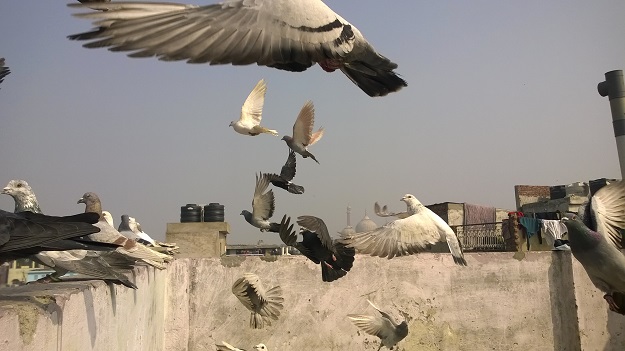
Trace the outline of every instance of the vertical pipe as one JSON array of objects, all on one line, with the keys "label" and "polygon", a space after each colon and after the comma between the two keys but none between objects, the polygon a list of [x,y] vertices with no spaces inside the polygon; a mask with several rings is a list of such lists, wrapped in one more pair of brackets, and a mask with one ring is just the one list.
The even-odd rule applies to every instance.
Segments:
[{"label": "vertical pipe", "polygon": [[622,70],[616,70],[605,73],[605,81],[599,83],[597,87],[599,94],[604,97],[608,96],[610,102],[613,124],[614,133],[615,135],[622,179],[625,179],[625,86]]}]

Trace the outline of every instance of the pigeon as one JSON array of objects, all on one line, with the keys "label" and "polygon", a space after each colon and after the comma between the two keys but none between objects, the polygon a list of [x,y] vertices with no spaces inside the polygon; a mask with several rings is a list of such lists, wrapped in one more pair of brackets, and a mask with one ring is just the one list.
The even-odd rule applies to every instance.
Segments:
[{"label": "pigeon", "polygon": [[102,206],[98,195],[92,192],[86,192],[76,203],[85,203],[85,212],[94,212],[100,214],[100,220],[96,225],[102,230],[98,233],[90,236],[94,240],[118,245],[116,252],[123,256],[144,262],[159,269],[165,269],[163,262],[169,259],[169,256],[156,252],[133,240],[128,239],[121,235],[118,230],[108,224],[102,216]]},{"label": "pigeon", "polygon": [[[100,252],[113,250],[114,246],[109,243],[101,243],[93,239],[92,235],[98,235],[99,230],[88,234],[88,239],[84,239],[83,242],[88,241],[90,245],[78,246],[74,245],[64,246],[65,250],[43,250],[34,254],[33,258],[44,265],[52,268],[55,272],[39,280],[41,282],[59,281],[61,276],[69,272],[74,272],[124,285],[131,288],[137,288],[123,273],[119,267],[114,268],[108,263],[103,255],[109,254]],[[41,210],[33,190],[25,180],[11,180],[1,192],[14,198],[15,204],[15,213],[33,212],[32,213],[42,214]]]},{"label": "pigeon", "polygon": [[411,214],[407,211],[401,212],[397,212],[389,213],[385,204],[383,207],[380,207],[379,203],[375,201],[374,207],[374,211],[378,216],[383,217],[396,217],[400,219],[406,218],[407,217]]},{"label": "pigeon", "polygon": [[126,214],[125,214],[121,216],[121,222],[117,229],[121,235],[125,236],[127,238],[135,241],[145,245],[150,245],[150,242],[147,241],[143,239],[132,230],[130,226],[130,216]]},{"label": "pigeon", "polygon": [[[227,351],[231,350],[238,351],[245,351],[245,349],[241,349],[233,346],[224,341],[222,341],[222,345],[216,345],[217,349],[217,351]],[[264,351],[268,350],[266,346],[262,343],[254,346],[254,350]]]},{"label": "pigeon", "polygon": [[346,275],[353,265],[355,253],[355,249],[347,247],[342,243],[333,241],[323,220],[313,216],[299,216],[297,222],[302,228],[301,233],[303,237],[303,242],[297,242],[297,234],[291,230],[294,225],[289,225],[291,219],[285,215],[282,219],[280,226],[280,237],[285,244],[296,248],[306,257],[315,263],[321,265],[322,277],[322,281],[327,282],[332,282]]},{"label": "pigeon", "polygon": [[300,154],[304,158],[310,157],[319,164],[319,163],[315,156],[309,152],[307,147],[313,145],[320,140],[324,133],[324,129],[322,128],[313,133],[314,117],[314,107],[312,101],[307,101],[302,108],[297,118],[293,127],[293,136],[283,136],[282,140],[284,140],[290,149]]},{"label": "pigeon", "polygon": [[8,66],[7,68],[5,65],[5,60],[4,58],[0,58],[0,83],[2,83],[5,77],[10,74],[10,70]]},{"label": "pigeon", "polygon": [[68,248],[80,247],[81,241],[89,242],[84,236],[100,231],[93,224],[97,222],[98,218],[97,214],[91,213],[84,213],[71,216],[56,217],[26,211],[26,212],[13,213],[0,210],[0,262],[29,257],[42,251],[51,250],[64,250]]},{"label": "pigeon", "polygon": [[320,0],[255,0],[227,0],[221,3],[202,6],[171,3],[116,1],[105,3],[69,4],[70,7],[95,10],[73,14],[77,17],[92,20],[96,28],[91,31],[68,36],[72,40],[87,40],[83,47],[92,48],[108,47],[112,51],[130,51],[129,57],[155,57],[163,61],[185,60],[190,63],[230,64],[237,65],[256,64],[299,73],[318,63],[323,70],[330,72],[339,69],[370,97],[383,96],[407,86],[406,82],[393,71],[398,66],[376,51],[359,30],[336,13]]},{"label": "pigeon", "polygon": [[155,251],[163,253],[171,256],[176,253],[179,253],[179,246],[173,243],[166,243],[155,240],[142,230],[140,223],[138,223],[134,217],[129,217],[129,224],[134,233],[139,237],[150,244],[146,244],[146,246]]},{"label": "pigeon", "polygon": [[274,174],[273,173],[267,174],[271,183],[275,186],[286,190],[291,193],[296,194],[304,194],[304,187],[295,184],[290,181],[295,177],[296,169],[296,159],[295,152],[290,149],[289,151],[289,155],[286,162],[281,169],[280,175]]},{"label": "pigeon", "polygon": [[252,273],[244,273],[243,277],[236,280],[232,287],[232,292],[247,309],[251,311],[250,323],[250,327],[254,329],[260,329],[264,328],[265,324],[271,325],[271,320],[277,320],[283,308],[283,304],[282,290],[280,286],[273,287],[266,291],[262,285],[258,276]]},{"label": "pigeon", "polygon": [[422,204],[412,194],[406,194],[401,200],[407,204],[410,216],[392,221],[383,226],[368,232],[352,234],[340,240],[350,247],[354,247],[358,252],[375,256],[392,258],[396,256],[401,256],[413,254],[426,250],[432,245],[440,241],[446,241],[452,254],[455,264],[467,266],[459,241],[455,233],[444,220]]},{"label": "pigeon", "polygon": [[563,217],[562,221],[567,228],[570,249],[575,258],[581,263],[595,287],[602,291],[610,309],[615,312],[625,315],[625,304],[623,304],[623,298],[625,294],[625,257],[621,251],[623,247],[623,232],[625,228],[625,183],[618,181],[604,186],[595,193],[588,203],[583,204],[580,208],[577,216]]},{"label": "pigeon", "polygon": [[382,311],[370,301],[366,301],[382,315],[380,316],[372,316],[357,314],[349,314],[348,317],[352,323],[365,332],[371,335],[376,336],[382,340],[378,351],[384,346],[392,350],[398,342],[405,338],[408,334],[408,325],[405,320],[398,324],[394,320],[390,315]]},{"label": "pigeon", "polygon": [[260,125],[262,117],[262,112],[266,90],[266,84],[262,78],[256,85],[245,101],[242,107],[239,121],[232,121],[229,126],[233,127],[235,131],[243,135],[256,136],[262,133],[278,136],[278,132],[264,127]]},{"label": "pigeon", "polygon": [[271,190],[264,193],[269,184],[269,177],[265,174],[261,174],[261,176],[256,175],[256,183],[252,205],[252,213],[244,209],[241,213],[247,222],[253,226],[259,228],[261,232],[269,231],[272,232],[279,233],[280,225],[277,223],[270,222],[269,220],[273,215],[275,207],[275,203],[273,191]]},{"label": "pigeon", "polygon": [[110,226],[114,227],[114,220],[110,212],[108,211],[104,211],[103,209],[102,214],[102,215],[104,219]]}]

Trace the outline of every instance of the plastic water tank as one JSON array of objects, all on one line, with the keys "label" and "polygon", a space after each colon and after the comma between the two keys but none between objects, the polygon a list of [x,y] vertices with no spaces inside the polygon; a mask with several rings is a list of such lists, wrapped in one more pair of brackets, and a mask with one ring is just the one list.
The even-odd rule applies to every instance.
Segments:
[{"label": "plastic water tank", "polygon": [[190,222],[202,222],[202,207],[196,204],[188,204],[181,207],[181,211],[180,220],[181,223]]},{"label": "plastic water tank", "polygon": [[224,205],[217,203],[211,203],[204,206],[204,222],[224,222]]}]

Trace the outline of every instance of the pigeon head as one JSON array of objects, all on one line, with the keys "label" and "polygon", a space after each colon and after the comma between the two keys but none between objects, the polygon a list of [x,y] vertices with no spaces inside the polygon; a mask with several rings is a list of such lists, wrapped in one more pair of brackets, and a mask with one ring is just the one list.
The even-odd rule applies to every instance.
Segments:
[{"label": "pigeon head", "polygon": [[406,203],[407,204],[421,204],[420,202],[414,195],[410,194],[405,194],[400,200]]},{"label": "pigeon head", "polygon": [[263,344],[262,343],[257,345],[256,346],[255,344],[254,349],[262,351],[267,351],[267,347]]},{"label": "pigeon head", "polygon": [[292,137],[290,136],[285,135],[285,136],[282,137],[281,140],[284,140],[287,144],[291,142],[292,141]]},{"label": "pigeon head", "polygon": [[39,208],[38,202],[32,189],[25,180],[10,180],[7,186],[3,188],[1,193],[11,196],[15,201],[15,212],[31,211],[32,212],[40,213],[41,211]]},{"label": "pigeon head", "polygon": [[128,225],[129,225],[130,221],[130,219],[129,215],[125,214],[121,216],[121,220],[123,224],[124,223]]},{"label": "pigeon head", "polygon": [[235,121],[231,121],[229,125],[229,127],[235,126],[234,125],[236,122]]},{"label": "pigeon head", "polygon": [[86,205],[85,212],[92,212],[100,214],[101,218],[103,218],[101,204],[101,202],[97,194],[96,194],[92,192],[87,192],[76,202],[79,203],[83,203]]}]

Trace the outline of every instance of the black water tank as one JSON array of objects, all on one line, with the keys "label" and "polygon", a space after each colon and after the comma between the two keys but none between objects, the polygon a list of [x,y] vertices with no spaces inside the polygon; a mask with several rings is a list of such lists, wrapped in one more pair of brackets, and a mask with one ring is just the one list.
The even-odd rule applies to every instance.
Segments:
[{"label": "black water tank", "polygon": [[217,203],[211,203],[204,206],[204,222],[224,222],[224,205]]},{"label": "black water tank", "polygon": [[196,204],[188,204],[181,207],[181,211],[180,220],[181,223],[190,222],[202,222],[202,207]]}]

